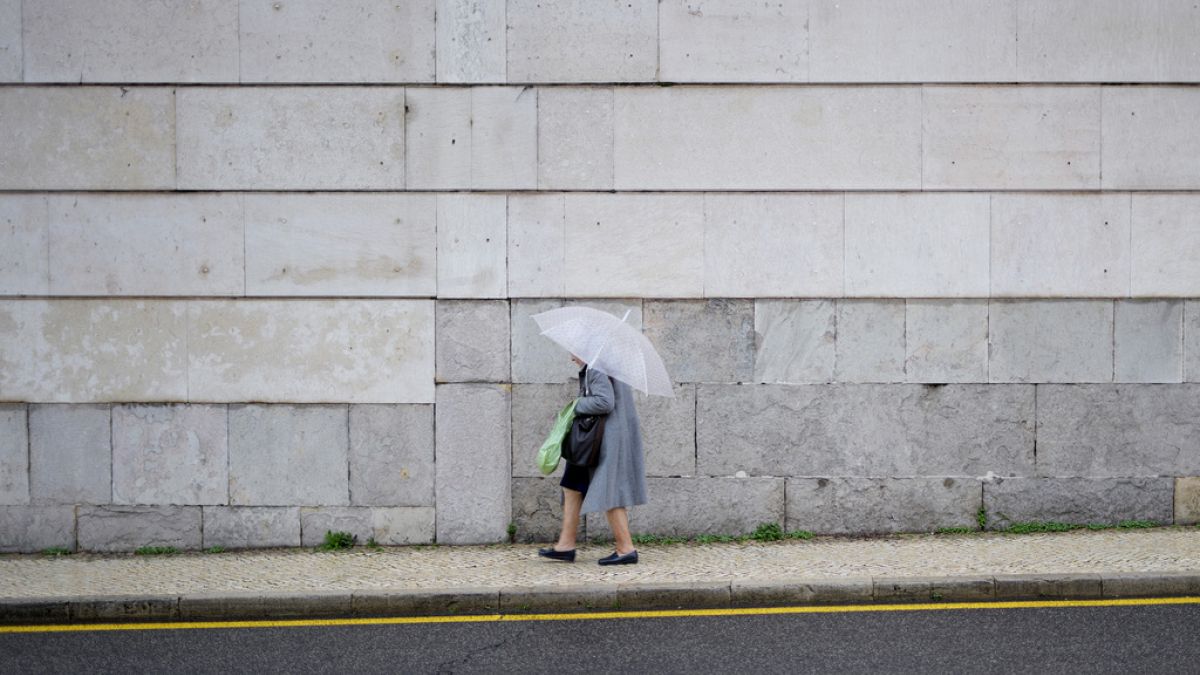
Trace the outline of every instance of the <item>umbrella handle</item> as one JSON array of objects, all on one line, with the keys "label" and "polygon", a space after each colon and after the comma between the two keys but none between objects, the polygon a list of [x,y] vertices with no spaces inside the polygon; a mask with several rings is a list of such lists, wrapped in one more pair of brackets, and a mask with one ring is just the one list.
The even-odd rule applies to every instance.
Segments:
[{"label": "umbrella handle", "polygon": [[[615,329],[615,325],[606,332],[604,340],[597,349],[596,352],[588,362],[590,364],[594,363],[611,337],[612,334]],[[628,308],[619,323],[623,323],[626,321],[632,310]]]}]

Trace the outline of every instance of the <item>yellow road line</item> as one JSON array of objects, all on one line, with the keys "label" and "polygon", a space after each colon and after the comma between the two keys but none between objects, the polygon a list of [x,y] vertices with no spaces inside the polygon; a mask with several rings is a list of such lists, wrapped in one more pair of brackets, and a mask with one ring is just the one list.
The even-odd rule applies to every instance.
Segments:
[{"label": "yellow road line", "polygon": [[1172,597],[1093,600],[995,601],[864,605],[797,606],[758,608],[692,609],[542,614],[506,614],[410,617],[229,621],[185,621],[167,622],[0,626],[0,634],[103,631],[167,630],[305,627],[492,622],[581,620],[775,615],[951,610],[1104,607],[1200,604],[1200,597]]}]

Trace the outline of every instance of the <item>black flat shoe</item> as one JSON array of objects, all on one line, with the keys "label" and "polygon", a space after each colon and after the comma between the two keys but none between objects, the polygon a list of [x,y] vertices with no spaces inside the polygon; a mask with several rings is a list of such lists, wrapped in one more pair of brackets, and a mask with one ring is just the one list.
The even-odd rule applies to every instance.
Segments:
[{"label": "black flat shoe", "polygon": [[539,556],[555,560],[567,562],[574,562],[576,553],[575,548],[568,551],[558,551],[553,548],[539,548],[538,553]]},{"label": "black flat shoe", "polygon": [[638,552],[635,550],[622,556],[615,551],[610,555],[598,560],[598,565],[616,565],[637,564],[638,560]]}]

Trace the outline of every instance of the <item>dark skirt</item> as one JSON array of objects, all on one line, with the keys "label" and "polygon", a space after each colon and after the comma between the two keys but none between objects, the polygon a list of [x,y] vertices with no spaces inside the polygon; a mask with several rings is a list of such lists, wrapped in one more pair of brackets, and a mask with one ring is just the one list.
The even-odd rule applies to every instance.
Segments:
[{"label": "dark skirt", "polygon": [[591,478],[593,470],[587,467],[566,463],[564,472],[560,482],[561,487],[577,491],[581,493],[586,494]]}]

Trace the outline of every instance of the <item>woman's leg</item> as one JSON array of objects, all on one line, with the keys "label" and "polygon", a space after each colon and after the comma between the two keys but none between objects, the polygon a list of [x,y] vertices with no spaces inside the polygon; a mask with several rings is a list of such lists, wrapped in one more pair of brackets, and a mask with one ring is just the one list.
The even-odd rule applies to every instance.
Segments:
[{"label": "woman's leg", "polygon": [[567,488],[563,488],[563,514],[562,529],[557,543],[554,548],[559,551],[567,551],[576,548],[576,540],[580,517],[580,512],[583,499],[583,493]]},{"label": "woman's leg", "polygon": [[606,515],[609,526],[614,536],[616,552],[621,555],[628,554],[634,550],[628,523],[627,511],[623,506],[607,510]]}]

